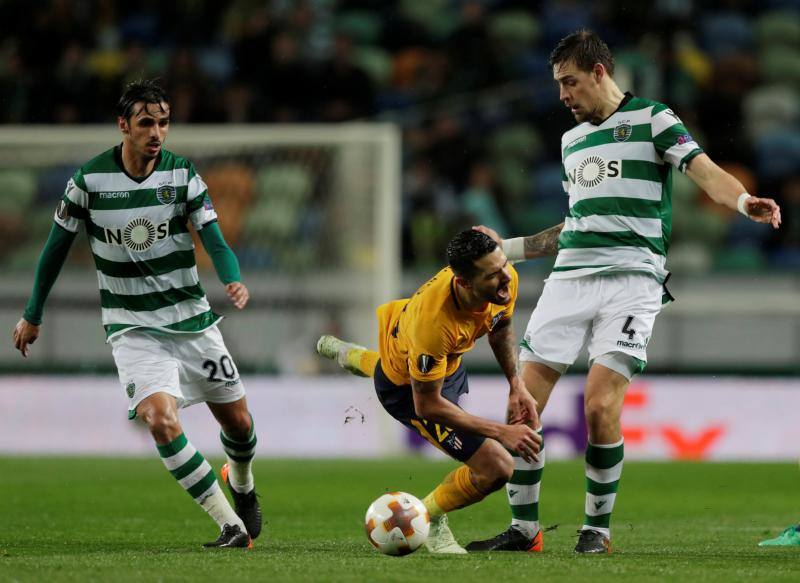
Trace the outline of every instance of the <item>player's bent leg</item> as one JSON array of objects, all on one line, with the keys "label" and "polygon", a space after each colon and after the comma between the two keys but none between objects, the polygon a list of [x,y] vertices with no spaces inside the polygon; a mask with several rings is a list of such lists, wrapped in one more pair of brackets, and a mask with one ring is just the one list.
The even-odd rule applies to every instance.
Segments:
[{"label": "player's bent leg", "polygon": [[[544,440],[543,439],[538,461],[528,462],[513,453],[515,464],[515,471],[506,487],[508,500],[512,515],[511,526],[525,534],[532,541],[538,536],[541,541],[538,506],[540,487],[546,457]],[[540,361],[525,361],[522,368],[522,378],[537,402],[538,414],[542,414],[557,381],[567,368],[566,364]],[[533,546],[531,550],[542,550],[541,543]],[[537,429],[542,435],[542,427]]]},{"label": "player's bent leg", "polygon": [[621,415],[625,394],[630,382],[629,378],[601,364],[594,363],[590,369],[587,379],[584,396],[584,408],[590,442],[598,443],[610,443],[618,441],[622,437],[621,430]]},{"label": "player's bent leg", "polygon": [[431,528],[425,544],[429,552],[440,554],[463,554],[467,552],[456,541],[447,523],[447,512],[465,507],[480,501],[488,494],[502,487],[513,472],[513,461],[507,451],[496,441],[486,439],[480,446],[466,461],[464,465],[451,472],[423,501],[431,517]]},{"label": "player's bent leg", "polygon": [[511,525],[504,531],[494,537],[469,543],[466,547],[469,552],[484,551],[512,551],[541,552],[543,548],[543,540],[539,523],[539,496],[541,480],[545,461],[545,445],[543,440],[537,462],[528,462],[513,453],[514,471],[505,487],[512,517]]},{"label": "player's bent leg", "polygon": [[227,459],[220,472],[223,481],[227,484],[233,500],[236,513],[242,520],[249,535],[254,539],[260,535],[263,522],[262,513],[255,488],[252,470],[252,460],[254,456],[257,441],[252,416],[247,407],[246,399],[244,397],[232,403],[206,403],[221,426],[220,437]]},{"label": "player's bent leg", "polygon": [[375,368],[379,359],[378,353],[356,344],[345,341],[331,335],[323,335],[317,340],[316,350],[321,356],[335,361],[344,369],[357,376],[368,377],[374,376]]},{"label": "player's bent leg", "polygon": [[527,355],[523,353],[521,356],[521,375],[526,387],[537,402],[537,411],[541,415],[557,382],[566,371],[568,369],[568,365],[561,363],[557,363],[540,359],[530,354]]},{"label": "player's bent leg", "polygon": [[[544,461],[544,447],[539,452],[540,461],[534,463],[537,467],[532,470],[528,469],[529,464],[521,458],[505,452],[511,457],[512,465],[512,471],[506,484],[507,493],[512,512],[512,526],[496,536],[486,540],[474,541],[468,544],[466,548],[469,552],[492,551],[516,551],[539,552],[543,550],[542,536],[538,524],[538,498],[539,484]],[[525,469],[518,470],[523,464]]]},{"label": "player's bent leg", "polygon": [[[484,456],[475,454],[481,451],[493,451],[506,458],[506,467],[502,468],[495,460],[494,476],[488,462],[475,468],[465,465],[450,473],[423,501],[431,519],[430,531],[425,547],[432,553],[462,554],[466,552],[453,537],[448,525],[446,512],[469,505],[482,499],[490,490],[485,484],[498,482],[499,473],[510,474],[513,468],[510,457],[499,444],[495,446],[487,445],[488,440],[483,436],[453,429],[420,417],[416,414],[411,387],[394,385],[377,363],[374,372],[374,383],[377,397],[387,413],[452,458],[465,464],[475,465],[476,460],[481,460]],[[456,372],[444,379],[441,395],[457,406],[459,397],[468,391],[468,380],[463,364]]]},{"label": "player's bent leg", "polygon": [[440,484],[423,499],[423,503],[428,511],[430,519],[430,527],[428,536],[425,542],[425,546],[428,552],[435,554],[466,554],[466,550],[458,543],[449,527],[447,515],[448,511],[474,503],[482,498],[472,483],[470,475],[470,469],[466,466],[461,466],[446,476]]},{"label": "player's bent leg", "polygon": [[579,532],[580,536],[574,551],[580,553],[611,553],[610,521],[623,468],[624,448],[620,419],[625,393],[631,378],[624,374],[629,369],[618,365],[634,358],[626,355],[603,356],[594,361],[588,376],[585,392],[584,405],[589,435],[585,459],[586,488],[584,524]]},{"label": "player's bent leg", "polygon": [[[538,506],[541,482],[546,457],[544,440],[543,439],[538,461],[528,462],[514,453],[515,471],[506,487],[508,501],[512,515],[511,528],[523,533],[532,543],[526,550],[539,551],[543,549],[540,530]],[[557,363],[538,359],[531,354],[532,360],[523,361],[522,372],[523,381],[536,401],[539,415],[541,415],[559,378],[566,372],[568,366],[563,363]],[[537,429],[542,435],[542,427]]]},{"label": "player's bent leg", "polygon": [[220,488],[213,470],[200,452],[196,450],[184,435],[178,419],[176,398],[160,391],[145,398],[136,406],[136,413],[141,420],[146,423],[155,440],[159,454],[166,468],[191,497],[203,508],[220,527],[221,533],[217,540],[206,546],[227,547],[248,547],[251,543],[250,538],[241,519],[235,514]]},{"label": "player's bent leg", "polygon": [[157,445],[166,445],[183,433],[177,414],[177,401],[173,396],[163,392],[158,392],[144,398],[135,408],[137,417],[146,424]]},{"label": "player's bent leg", "polygon": [[[472,456],[466,462],[470,475],[470,482],[474,487],[480,499],[501,488],[507,483],[514,471],[514,462],[508,451],[497,441],[490,439],[486,439]],[[478,499],[470,502],[470,504],[478,501]],[[461,507],[469,505],[465,504]]]},{"label": "player's bent leg", "polygon": [[[538,461],[530,462],[511,452],[514,463],[514,471],[505,488],[512,518],[509,528],[494,537],[469,543],[465,548],[469,551],[518,551],[539,552],[543,551],[543,541],[539,521],[539,494],[545,459],[545,444],[543,440]],[[536,400],[539,414],[541,414],[557,381],[566,370],[567,365],[545,361],[528,352],[523,351],[522,376],[526,386]]]}]

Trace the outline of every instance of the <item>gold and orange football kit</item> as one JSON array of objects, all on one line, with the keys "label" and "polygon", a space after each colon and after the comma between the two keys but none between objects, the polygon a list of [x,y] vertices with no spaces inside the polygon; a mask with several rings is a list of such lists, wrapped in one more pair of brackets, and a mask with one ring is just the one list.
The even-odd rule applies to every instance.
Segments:
[{"label": "gold and orange football kit", "polygon": [[[518,273],[509,265],[512,280],[509,284],[510,302],[505,305],[487,304],[478,311],[466,310],[460,305],[456,291],[455,277],[450,267],[443,269],[427,282],[410,298],[387,303],[377,309],[379,325],[379,360],[374,369],[374,383],[379,400],[388,413],[448,455],[461,462],[467,462],[486,440],[484,436],[447,427],[417,415],[410,386],[412,379],[425,382],[442,380],[441,396],[458,406],[459,397],[468,392],[468,380],[461,356],[474,347],[476,340],[512,317],[518,291]],[[475,487],[471,468],[462,466],[449,474],[423,501],[433,519],[449,511],[479,502],[486,494]]]},{"label": "gold and orange football kit", "polygon": [[460,305],[456,292],[455,277],[450,267],[444,268],[426,283],[409,299],[398,300],[381,305],[377,310],[378,321],[380,365],[386,377],[396,386],[409,385],[412,378],[419,381],[432,381],[453,375],[459,369],[462,355],[473,348],[477,339],[489,332],[501,322],[512,318],[518,291],[518,275],[515,268],[508,266],[512,278],[509,284],[510,302],[505,305],[487,304],[479,311],[468,311]]}]

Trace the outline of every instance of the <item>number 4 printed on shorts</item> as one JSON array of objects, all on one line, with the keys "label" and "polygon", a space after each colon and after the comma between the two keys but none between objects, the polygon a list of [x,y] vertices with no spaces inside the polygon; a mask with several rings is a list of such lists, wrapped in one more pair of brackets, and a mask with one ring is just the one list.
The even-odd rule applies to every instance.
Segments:
[{"label": "number 4 printed on shorts", "polygon": [[634,316],[628,316],[622,328],[622,333],[627,334],[630,340],[634,340],[633,339],[636,334],[636,330],[631,328],[630,327],[634,319]]}]

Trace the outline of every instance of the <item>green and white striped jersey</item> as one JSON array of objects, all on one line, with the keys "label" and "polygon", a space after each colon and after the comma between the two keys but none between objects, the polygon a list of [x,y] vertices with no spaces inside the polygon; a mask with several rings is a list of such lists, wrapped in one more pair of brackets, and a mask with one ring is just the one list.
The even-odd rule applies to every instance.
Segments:
[{"label": "green and white striped jersey", "polygon": [[673,166],[684,172],[689,161],[702,152],[677,115],[667,105],[626,94],[620,107],[598,126],[586,121],[562,135],[562,177],[564,189],[569,194],[569,211],[559,238],[559,251],[550,279],[572,278],[604,272],[644,272],[663,282],[668,275],[665,265],[672,224],[671,187]]},{"label": "green and white striped jersey", "polygon": [[135,328],[155,329],[170,333],[198,332],[217,323],[221,317],[212,312],[198,277],[192,239],[188,229],[188,220],[198,230],[217,217],[210,200],[206,185],[188,160],[163,149],[154,171],[142,181],[137,181],[124,171],[118,146],[99,155],[80,168],[69,181],[55,215],[55,222],[70,232],[77,232],[82,220],[85,224],[96,266],[100,292],[102,319],[107,339]]}]

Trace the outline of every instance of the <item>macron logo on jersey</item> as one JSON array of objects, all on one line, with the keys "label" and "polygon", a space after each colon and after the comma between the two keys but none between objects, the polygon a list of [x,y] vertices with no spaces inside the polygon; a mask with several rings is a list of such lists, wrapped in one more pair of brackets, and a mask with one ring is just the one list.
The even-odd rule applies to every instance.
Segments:
[{"label": "macron logo on jersey", "polygon": [[585,134],[575,139],[571,142],[566,145],[565,148],[568,149],[578,144],[583,142],[587,139]]}]

